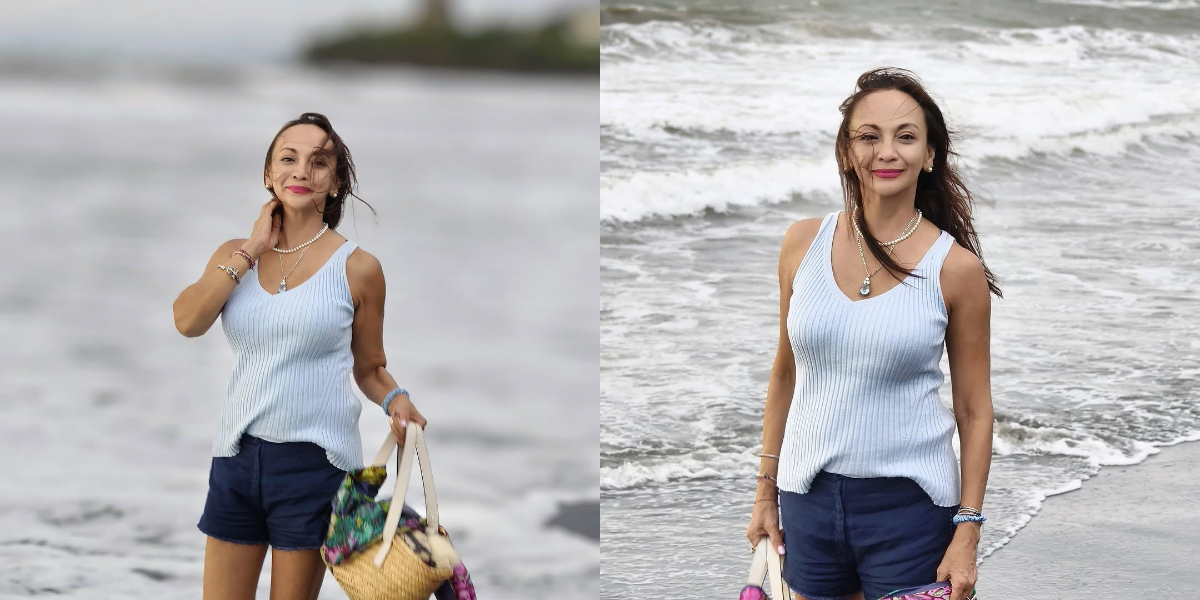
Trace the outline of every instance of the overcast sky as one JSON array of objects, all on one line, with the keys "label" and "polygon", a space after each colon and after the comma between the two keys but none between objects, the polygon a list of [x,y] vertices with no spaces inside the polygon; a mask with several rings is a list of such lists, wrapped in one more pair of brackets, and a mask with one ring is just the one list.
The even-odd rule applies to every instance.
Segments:
[{"label": "overcast sky", "polygon": [[[195,0],[187,2],[132,0],[0,0],[0,56],[132,56],[193,62],[221,62],[254,60],[275,61],[285,59],[307,40],[316,35],[358,20],[376,21],[415,17],[423,1],[417,0]],[[450,0],[453,21],[469,27],[492,23],[517,23],[540,22],[553,15],[597,4],[597,0]]]}]

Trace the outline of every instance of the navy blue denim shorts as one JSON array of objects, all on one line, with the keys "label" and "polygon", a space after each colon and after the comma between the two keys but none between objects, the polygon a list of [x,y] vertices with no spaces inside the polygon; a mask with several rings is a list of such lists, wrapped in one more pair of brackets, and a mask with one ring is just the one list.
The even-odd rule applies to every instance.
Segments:
[{"label": "navy blue denim shorts", "polygon": [[331,503],[346,473],[329,462],[322,446],[307,442],[274,443],[246,434],[241,438],[239,453],[232,457],[213,457],[209,479],[209,489],[204,511],[197,525],[201,532],[220,540],[244,544],[268,544],[279,550],[303,550],[319,548],[324,541],[332,510]]},{"label": "navy blue denim shorts", "polygon": [[803,494],[780,490],[780,515],[785,547],[783,577],[793,591],[811,600],[842,600],[862,589],[865,600],[875,600],[896,589],[935,583],[937,569],[953,536],[954,527],[952,520],[959,506],[939,507],[914,480],[902,477],[854,478],[822,471],[816,475],[808,492]]}]

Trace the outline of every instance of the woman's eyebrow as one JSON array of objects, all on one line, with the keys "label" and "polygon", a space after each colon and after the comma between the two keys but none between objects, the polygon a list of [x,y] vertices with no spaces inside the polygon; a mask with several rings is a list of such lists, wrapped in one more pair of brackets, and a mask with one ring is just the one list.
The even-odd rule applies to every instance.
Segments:
[{"label": "woman's eyebrow", "polygon": [[[313,154],[317,156],[333,156],[334,154],[333,149],[314,149]],[[277,153],[281,153],[286,150],[292,151],[298,153],[296,149],[292,147],[288,146],[281,146],[277,151]]]},{"label": "woman's eyebrow", "polygon": [[[898,125],[896,128],[897,130],[902,129],[907,127],[911,127],[919,130],[920,128],[917,124],[909,122]],[[876,124],[867,123],[859,126],[856,130],[865,127],[874,128],[872,129],[881,130]]]}]

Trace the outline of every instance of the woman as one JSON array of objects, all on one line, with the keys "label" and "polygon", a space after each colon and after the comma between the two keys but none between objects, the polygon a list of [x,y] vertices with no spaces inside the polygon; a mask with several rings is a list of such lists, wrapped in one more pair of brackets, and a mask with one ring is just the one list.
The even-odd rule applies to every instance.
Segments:
[{"label": "woman", "polygon": [[[756,499],[747,535],[752,545],[765,536],[784,556],[784,579],[798,596],[810,600],[879,598],[897,589],[950,580],[953,600],[966,598],[975,582],[982,505],[990,462],[993,418],[989,377],[990,293],[1001,293],[981,257],[971,218],[972,199],[949,160],[953,150],[941,111],[913,75],[895,68],[864,73],[840,108],[843,117],[835,142],[847,210],[794,223],[785,235],[779,260],[780,340],[768,387]],[[939,402],[942,343],[946,346],[952,378],[953,412]],[[956,425],[960,436],[961,468],[953,452],[952,438]]]},{"label": "woman", "polygon": [[332,499],[347,471],[363,467],[358,426],[361,405],[352,392],[347,375],[352,372],[361,392],[390,415],[392,431],[402,443],[407,420],[428,424],[387,371],[382,339],[385,284],[380,262],[335,231],[356,178],[350,152],[323,114],[306,113],[284,125],[268,147],[263,181],[273,197],[263,205],[248,239],[231,239],[215,251],[199,280],[183,291],[173,305],[176,328],[188,338],[203,335],[218,317],[237,358],[214,440],[208,497],[198,528],[207,535],[202,596],[207,599],[254,598],[267,546],[272,546],[271,598],[275,599],[316,599],[326,570],[318,552],[328,527]]}]

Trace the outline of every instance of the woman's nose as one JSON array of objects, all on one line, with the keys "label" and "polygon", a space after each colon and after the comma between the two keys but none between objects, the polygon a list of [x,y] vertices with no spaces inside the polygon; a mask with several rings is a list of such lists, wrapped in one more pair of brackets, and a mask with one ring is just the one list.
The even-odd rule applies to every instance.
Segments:
[{"label": "woman's nose", "polygon": [[890,141],[884,141],[881,143],[878,157],[883,160],[890,160],[896,157],[894,147]]}]

